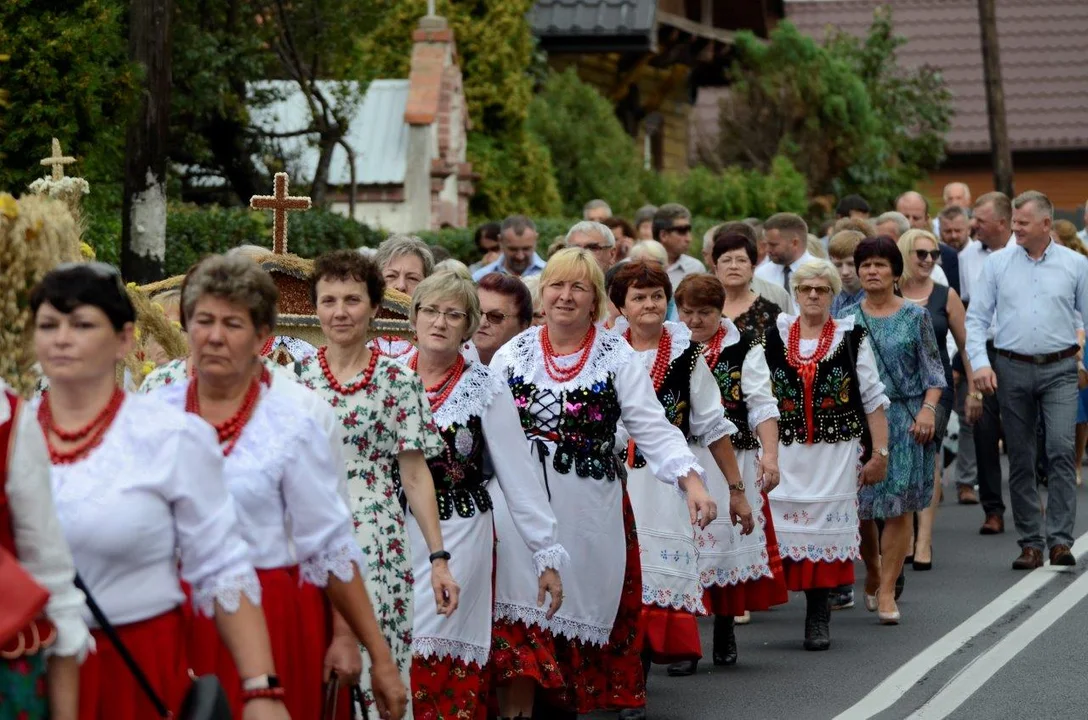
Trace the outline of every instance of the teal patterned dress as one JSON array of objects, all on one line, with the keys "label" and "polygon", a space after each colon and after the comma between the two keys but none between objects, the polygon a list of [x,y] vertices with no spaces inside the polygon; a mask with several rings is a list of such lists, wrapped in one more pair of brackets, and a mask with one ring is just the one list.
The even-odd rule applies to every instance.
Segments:
[{"label": "teal patterned dress", "polygon": [[890,317],[878,317],[866,315],[859,304],[849,309],[847,315],[854,315],[857,325],[867,328],[880,376],[891,404],[887,412],[889,436],[889,458],[886,479],[875,485],[861,487],[859,491],[859,518],[864,519],[884,519],[922,510],[928,506],[932,498],[936,443],[918,444],[908,432],[922,406],[926,391],[931,388],[945,388],[946,381],[930,315],[925,309],[904,301],[903,306]]}]

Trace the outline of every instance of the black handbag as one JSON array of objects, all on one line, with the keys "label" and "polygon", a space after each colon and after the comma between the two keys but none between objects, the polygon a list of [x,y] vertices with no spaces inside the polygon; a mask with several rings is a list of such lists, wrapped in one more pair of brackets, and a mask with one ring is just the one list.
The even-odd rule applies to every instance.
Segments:
[{"label": "black handbag", "polygon": [[[340,686],[339,678],[334,672],[326,686],[326,691],[323,716],[324,720],[334,720],[337,716],[337,704]],[[366,707],[361,690],[357,683],[353,683],[350,690],[350,700],[352,707],[350,716],[354,719],[360,717],[365,720],[365,715],[357,715],[356,708],[362,713],[366,713]]]},{"label": "black handbag", "polygon": [[193,683],[185,697],[179,714],[174,716],[155,692],[148,679],[121,640],[115,629],[104,614],[80,576],[76,575],[75,584],[85,595],[87,605],[98,624],[116,650],[142,690],[155,708],[157,715],[161,718],[184,720],[232,720],[232,715],[226,694],[218,678],[213,675],[196,676],[190,671]]}]

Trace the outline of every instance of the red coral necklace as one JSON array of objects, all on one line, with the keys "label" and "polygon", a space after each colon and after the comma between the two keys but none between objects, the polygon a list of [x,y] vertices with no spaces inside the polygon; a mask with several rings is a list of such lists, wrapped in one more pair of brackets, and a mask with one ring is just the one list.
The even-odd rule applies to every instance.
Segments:
[{"label": "red coral necklace", "polygon": [[[116,417],[124,400],[124,392],[116,387],[106,406],[84,427],[71,432],[65,431],[57,426],[52,415],[48,390],[43,393],[37,416],[38,421],[43,431],[52,464],[68,464],[80,460],[101,443],[107,431]],[[51,435],[56,435],[62,442],[77,443],[72,449],[61,451],[54,446]]]},{"label": "red coral necklace", "polygon": [[[465,370],[466,364],[463,355],[458,353],[457,359],[435,385],[425,388],[430,404],[432,413],[437,411],[448,399],[457,385]],[[408,364],[410,369],[417,372],[419,357],[417,352],[410,360]]]},{"label": "red coral necklace", "polygon": [[556,361],[558,355],[550,341],[548,326],[544,325],[540,333],[540,341],[542,346],[545,369],[548,375],[556,382],[565,383],[577,377],[583,370],[590,356],[593,343],[595,339],[597,330],[595,325],[591,325],[574,354],[581,354],[581,356],[573,366],[567,369],[561,368]]},{"label": "red coral necklace", "polygon": [[719,360],[725,335],[725,327],[721,325],[719,327],[712,337],[704,345],[702,351],[710,369],[714,368]]},{"label": "red coral necklace", "polygon": [[[655,393],[659,392],[669,369],[672,340],[671,334],[667,328],[662,327],[661,335],[659,339],[656,357],[650,371],[650,374],[653,382]],[[631,340],[631,331],[629,327],[624,333],[624,337],[630,344]]]},{"label": "red coral necklace", "polygon": [[787,361],[797,372],[803,382],[804,403],[806,426],[806,435],[805,442],[810,443],[814,434],[814,409],[813,390],[815,375],[818,363],[826,356],[833,342],[836,325],[830,317],[825,323],[821,331],[816,349],[812,355],[806,358],[801,355],[800,348],[800,320],[795,320],[789,329],[787,347]]},{"label": "red coral necklace", "polygon": [[[225,457],[230,455],[237,443],[256,406],[260,393],[260,384],[271,385],[271,375],[268,369],[262,365],[260,375],[252,380],[240,407],[235,414],[223,422],[213,425]],[[187,412],[203,417],[200,412],[198,388],[198,380],[195,376],[187,387],[185,408]]]},{"label": "red coral necklace", "polygon": [[323,374],[330,387],[340,395],[352,395],[370,384],[374,374],[380,352],[372,349],[370,351],[370,359],[361,379],[346,386],[342,385],[331,372],[326,358],[327,346],[322,346],[317,353],[319,364]]}]

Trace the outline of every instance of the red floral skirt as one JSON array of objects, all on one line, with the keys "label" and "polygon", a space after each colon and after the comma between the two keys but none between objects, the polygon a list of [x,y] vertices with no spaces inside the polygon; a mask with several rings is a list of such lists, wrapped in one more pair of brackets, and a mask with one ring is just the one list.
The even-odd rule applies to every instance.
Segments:
[{"label": "red floral skirt", "polygon": [[784,604],[789,600],[782,560],[767,495],[763,492],[763,504],[762,511],[770,569],[774,577],[764,577],[747,582],[725,586],[714,586],[707,588],[704,594],[704,604],[710,614],[721,616],[741,616],[747,611],[764,611],[774,606]]},{"label": "red floral skirt", "polygon": [[413,714],[416,720],[474,720],[478,717],[486,717],[486,697],[487,687],[482,669],[474,663],[468,664],[461,660],[446,656],[425,658],[414,654],[411,669],[411,682]]},{"label": "red floral skirt", "polygon": [[[322,590],[309,584],[299,584],[298,567],[257,570],[262,590],[261,603],[268,629],[276,671],[286,691],[285,703],[292,718],[321,718],[324,704],[323,671],[324,659],[331,635],[331,616]],[[217,674],[230,701],[234,717],[242,718],[241,682],[231,654],[220,638],[214,620],[196,614],[193,619],[189,654],[196,674]],[[346,720],[351,717],[350,689],[344,686],[337,703],[337,717]]]},{"label": "red floral skirt", "polygon": [[563,686],[564,682],[556,656],[555,641],[551,632],[535,625],[529,626],[517,621],[496,620],[492,629],[492,646],[488,665],[493,684],[504,685],[521,678],[529,678],[542,689],[557,689]]},{"label": "red floral skirt", "polygon": [[686,611],[662,608],[658,606],[644,605],[642,611],[643,647],[650,652],[651,663],[662,664],[701,659],[702,655],[698,626],[696,616]]},{"label": "red floral skirt", "polygon": [[813,589],[829,589],[845,585],[853,585],[855,581],[854,566],[853,561],[815,562],[810,560],[794,561],[788,558],[784,558],[783,563],[786,587],[791,591],[801,591]]},{"label": "red floral skirt", "polygon": [[[116,630],[123,644],[143,671],[159,697],[173,713],[177,713],[191,685],[185,641],[185,616],[179,607],[160,615],[143,621],[117,626]],[[80,667],[79,690],[79,720],[145,720],[159,717],[156,711],[113,645],[101,630],[91,630],[97,649],[88,655]]]},{"label": "red floral skirt", "polygon": [[627,493],[624,489],[623,511],[626,551],[626,567],[619,606],[608,643],[600,646],[560,637],[554,639],[559,669],[566,682],[564,688],[547,692],[551,704],[576,710],[580,714],[598,710],[619,709],[645,706],[646,700],[644,671],[640,657],[644,632],[642,625],[642,576],[634,514]]}]

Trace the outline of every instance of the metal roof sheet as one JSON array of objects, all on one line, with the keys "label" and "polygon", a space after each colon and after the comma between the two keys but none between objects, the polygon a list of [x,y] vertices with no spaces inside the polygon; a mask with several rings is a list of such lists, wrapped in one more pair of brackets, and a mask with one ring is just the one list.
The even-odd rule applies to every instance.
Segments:
[{"label": "metal roof sheet", "polygon": [[[355,153],[356,182],[360,185],[400,184],[405,180],[409,126],[403,121],[410,87],[408,79],[374,80],[353,112],[345,140]],[[304,96],[293,81],[264,81],[250,84],[251,94],[261,91],[274,91],[282,98],[265,107],[252,109],[251,114],[252,124],[263,130],[280,134],[303,130],[310,125],[310,111]],[[275,139],[278,155],[285,160],[293,174],[310,179],[314,176],[319,155],[314,136],[303,136]],[[351,176],[347,153],[338,145],[334,150],[330,164],[328,183],[333,186],[350,185]],[[318,81],[317,86],[336,108],[339,98],[351,100],[357,94],[359,83],[352,81]]]},{"label": "metal roof sheet", "polygon": [[537,0],[529,16],[533,31],[538,37],[585,36],[649,35],[654,28],[657,0]]}]

